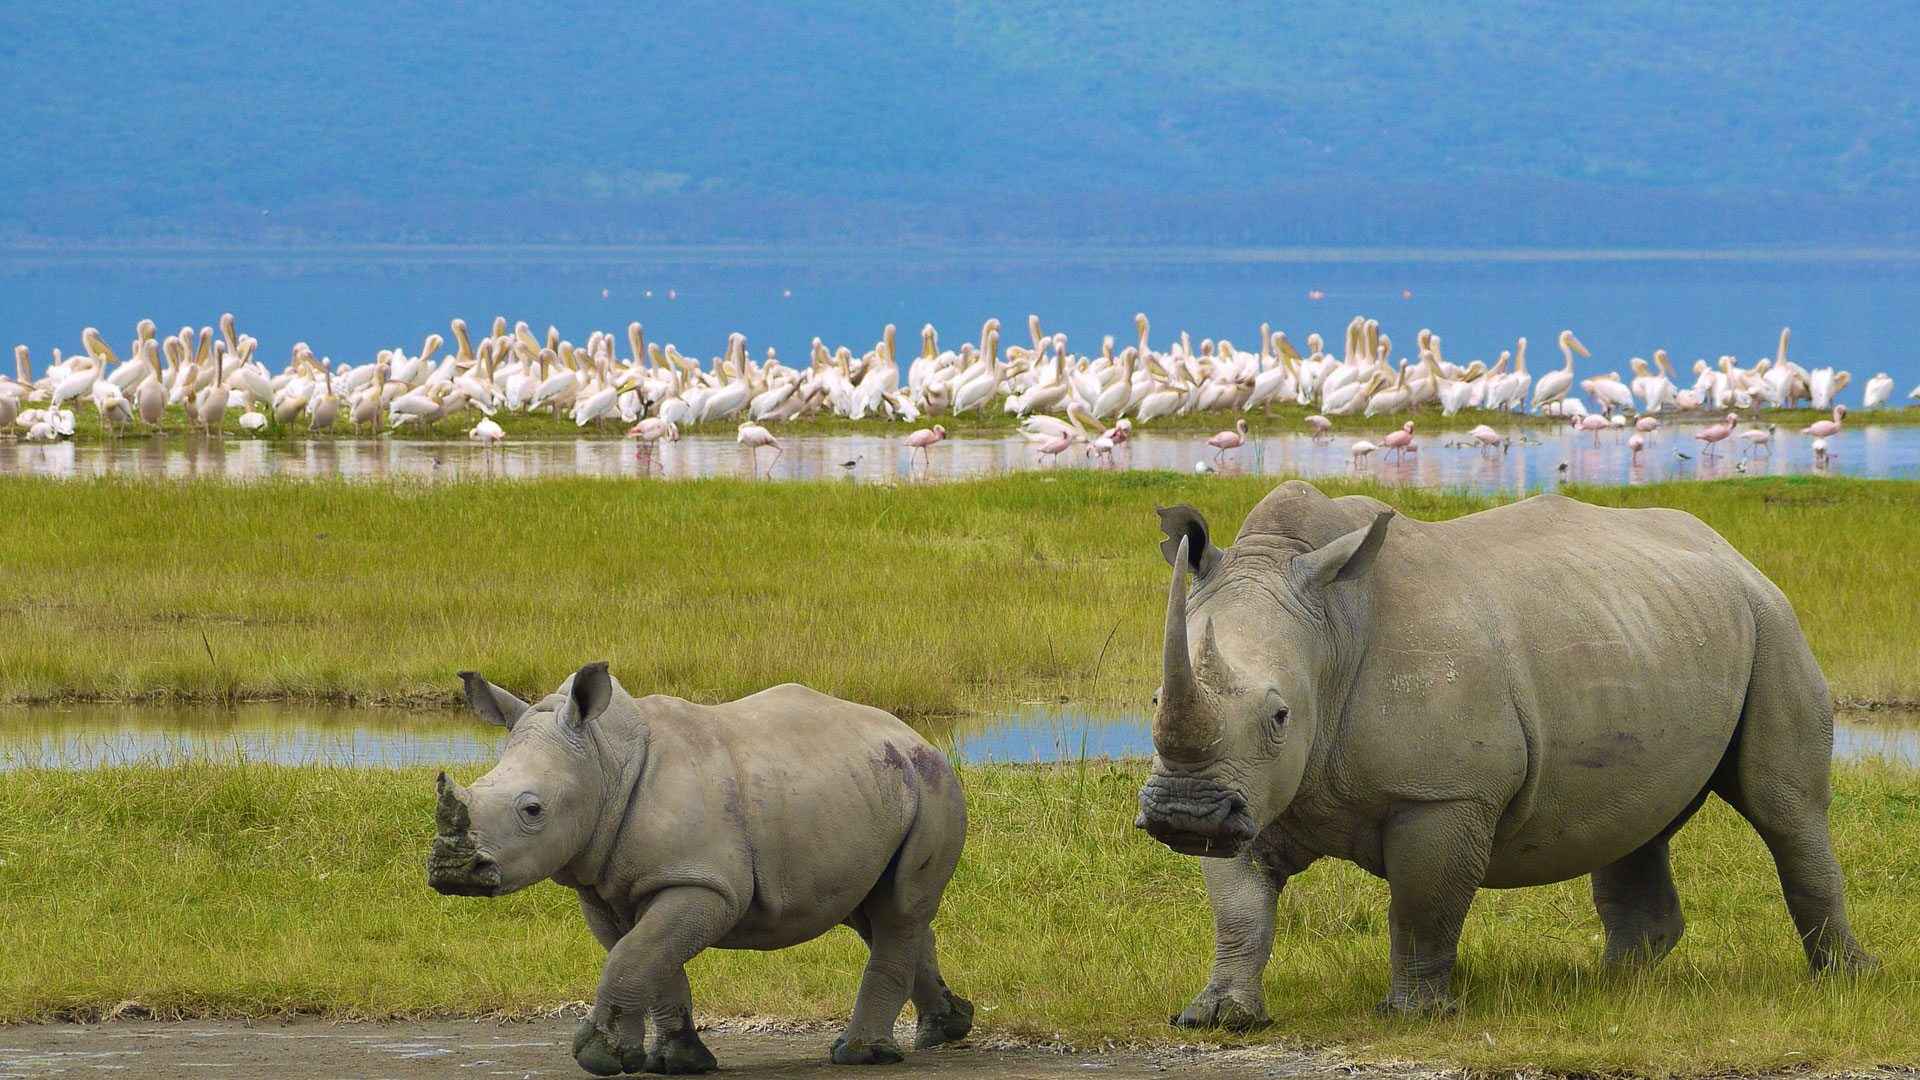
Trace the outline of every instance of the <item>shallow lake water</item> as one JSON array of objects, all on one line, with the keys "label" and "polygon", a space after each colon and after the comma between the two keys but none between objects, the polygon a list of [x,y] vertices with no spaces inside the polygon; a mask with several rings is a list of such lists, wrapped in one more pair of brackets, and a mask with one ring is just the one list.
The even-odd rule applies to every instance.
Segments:
[{"label": "shallow lake water", "polygon": [[1434,419],[1419,420],[1414,452],[1401,460],[1380,450],[1360,461],[1350,451],[1357,437],[1379,443],[1381,427],[1342,424],[1331,439],[1320,440],[1255,419],[1248,444],[1221,456],[1205,444],[1206,434],[1140,434],[1105,460],[1077,450],[1044,460],[1020,436],[948,439],[923,458],[903,444],[906,435],[788,435],[780,456],[762,450],[756,471],[749,453],[725,436],[693,436],[659,447],[651,464],[640,459],[634,442],[611,440],[510,441],[491,449],[463,441],[427,442],[378,439],[275,443],[235,436],[221,440],[129,437],[116,443],[0,443],[0,474],[74,478],[110,475],[243,480],[269,477],[448,480],[564,476],[688,478],[761,475],[777,480],[846,478],[854,482],[900,482],[967,478],[1014,471],[1071,468],[1192,469],[1201,462],[1220,473],[1369,477],[1387,484],[1487,491],[1535,491],[1566,481],[1602,484],[1638,484],[1666,480],[1819,473],[1882,477],[1920,477],[1920,426],[1852,425],[1831,439],[1827,461],[1815,462],[1809,437],[1784,427],[1774,431],[1771,453],[1749,454],[1733,439],[1709,456],[1694,436],[1704,425],[1671,420],[1638,456],[1630,452],[1625,431],[1584,433],[1565,428],[1514,425],[1504,432],[1510,445],[1492,450],[1468,445],[1464,427],[1428,430]]},{"label": "shallow lake water", "polygon": [[[371,768],[444,767],[471,770],[496,758],[505,733],[459,713],[250,704],[235,707],[53,706],[0,710],[0,771],[31,767],[81,769],[130,764],[178,764],[202,760]],[[923,733],[964,762],[1025,763],[1144,757],[1151,753],[1147,716],[1141,713],[1094,714],[1050,706],[1025,706],[1005,713],[923,725]],[[1895,713],[1841,713],[1836,724],[1836,759],[1882,759],[1920,767],[1920,716]]]}]

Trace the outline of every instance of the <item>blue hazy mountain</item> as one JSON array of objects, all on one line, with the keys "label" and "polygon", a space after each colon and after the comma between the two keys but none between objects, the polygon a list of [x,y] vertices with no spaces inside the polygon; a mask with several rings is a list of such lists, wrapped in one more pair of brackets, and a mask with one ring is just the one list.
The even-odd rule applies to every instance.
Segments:
[{"label": "blue hazy mountain", "polygon": [[1406,243],[1491,244],[1908,243],[1920,230],[1920,4],[1882,0],[1828,6],[1773,3],[1169,4],[1122,0],[1087,6],[960,0],[802,4],[254,3],[11,4],[0,16],[0,239],[87,241],[797,242]]}]

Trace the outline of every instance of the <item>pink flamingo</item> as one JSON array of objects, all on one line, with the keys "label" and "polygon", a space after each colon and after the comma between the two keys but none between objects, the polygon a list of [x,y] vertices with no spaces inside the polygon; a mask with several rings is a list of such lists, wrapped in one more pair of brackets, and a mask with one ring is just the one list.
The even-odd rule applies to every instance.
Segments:
[{"label": "pink flamingo", "polygon": [[738,426],[736,442],[749,449],[754,475],[758,477],[757,458],[758,450],[764,447],[772,447],[777,452],[770,461],[767,473],[771,476],[772,469],[783,453],[783,448],[778,439],[762,425],[748,423],[743,423]]},{"label": "pink flamingo", "polygon": [[1845,405],[1835,405],[1833,411],[1833,417],[1831,421],[1823,419],[1815,422],[1802,429],[1802,433],[1813,435],[1818,438],[1827,438],[1839,434],[1846,411]]},{"label": "pink flamingo", "polygon": [[1608,429],[1611,425],[1605,417],[1599,414],[1588,414],[1579,418],[1573,425],[1577,430],[1592,432],[1595,446],[1599,445],[1599,432]]},{"label": "pink flamingo", "polygon": [[1249,429],[1245,419],[1236,420],[1235,429],[1218,432],[1207,440],[1207,445],[1216,448],[1216,461],[1220,460],[1228,450],[1236,449],[1244,445]]},{"label": "pink flamingo", "polygon": [[1628,438],[1628,446],[1631,452],[1632,459],[1637,462],[1640,454],[1645,450],[1646,441],[1642,434],[1636,433]]},{"label": "pink flamingo", "polygon": [[1650,434],[1662,426],[1658,418],[1651,416],[1641,416],[1635,421],[1635,429],[1640,432]]},{"label": "pink flamingo", "polygon": [[654,461],[653,454],[656,443],[663,439],[670,442],[677,441],[679,435],[677,424],[655,416],[642,419],[626,432],[629,437],[636,437],[641,440],[635,456],[645,463],[650,472]]},{"label": "pink flamingo", "polygon": [[1332,421],[1323,415],[1314,414],[1306,417],[1304,422],[1311,429],[1313,441],[1318,441],[1328,437],[1333,426]]},{"label": "pink flamingo", "polygon": [[1054,458],[1054,465],[1058,464],[1058,455],[1064,452],[1072,445],[1073,437],[1070,433],[1061,432],[1036,444],[1036,449],[1039,457],[1045,458],[1050,456]]},{"label": "pink flamingo", "polygon": [[1401,430],[1390,433],[1382,439],[1382,444],[1385,448],[1398,454],[1400,460],[1404,460],[1405,455],[1410,449],[1414,449],[1412,445],[1413,441],[1414,422],[1408,421],[1403,424]]},{"label": "pink flamingo", "polygon": [[1712,455],[1715,445],[1729,437],[1733,432],[1734,426],[1738,420],[1737,414],[1729,413],[1723,422],[1714,424],[1697,433],[1694,437],[1705,444],[1702,457]]},{"label": "pink flamingo", "polygon": [[905,440],[908,446],[923,456],[926,465],[930,470],[930,447],[943,440],[947,433],[943,426],[936,424],[930,429],[918,429],[911,433]]}]

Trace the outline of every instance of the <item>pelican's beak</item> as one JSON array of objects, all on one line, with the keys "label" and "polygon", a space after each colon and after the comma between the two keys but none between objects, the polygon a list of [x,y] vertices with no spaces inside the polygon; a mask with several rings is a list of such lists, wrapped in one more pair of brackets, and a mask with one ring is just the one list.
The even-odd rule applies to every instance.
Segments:
[{"label": "pelican's beak", "polygon": [[1590,358],[1591,354],[1587,348],[1576,336],[1570,335],[1569,340],[1570,347],[1582,358]]}]

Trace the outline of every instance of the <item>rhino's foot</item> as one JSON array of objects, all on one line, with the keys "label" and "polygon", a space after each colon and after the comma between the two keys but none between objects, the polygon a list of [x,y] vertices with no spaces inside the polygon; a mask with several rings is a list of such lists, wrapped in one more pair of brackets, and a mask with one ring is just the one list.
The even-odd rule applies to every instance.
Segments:
[{"label": "rhino's foot", "polygon": [[1236,1032],[1245,1032],[1267,1026],[1270,1022],[1263,1000],[1257,994],[1249,996],[1210,986],[1196,995],[1181,1013],[1170,1018],[1171,1025],[1188,1028],[1218,1028]]},{"label": "rhino's foot", "polygon": [[1454,1015],[1458,1010],[1457,1001],[1443,990],[1420,990],[1416,991],[1395,991],[1375,1007],[1376,1015],[1391,1018],[1436,1018]]},{"label": "rhino's foot", "polygon": [[922,1050],[963,1039],[970,1033],[974,1015],[974,1006],[966,999],[948,990],[944,992],[944,1008],[938,1012],[919,1016],[914,1049]]},{"label": "rhino's foot", "polygon": [[597,1076],[613,1076],[643,1072],[649,1057],[641,1046],[626,1047],[618,1044],[613,1036],[587,1018],[577,1027],[573,1045],[573,1054],[578,1064],[586,1071]]},{"label": "rhino's foot", "polygon": [[1844,947],[1822,961],[1816,958],[1811,971],[1816,978],[1858,976],[1871,974],[1880,970],[1882,964],[1877,958],[1867,953],[1855,943],[1849,941]]},{"label": "rhino's foot", "polygon": [[686,1028],[666,1038],[656,1040],[654,1047],[645,1057],[644,1071],[653,1074],[682,1075],[707,1073],[717,1069],[717,1061],[691,1028]]},{"label": "rhino's foot", "polygon": [[898,1063],[905,1059],[904,1053],[892,1038],[884,1037],[868,1040],[850,1040],[844,1035],[835,1040],[831,1052],[831,1060],[837,1065],[873,1065]]}]

